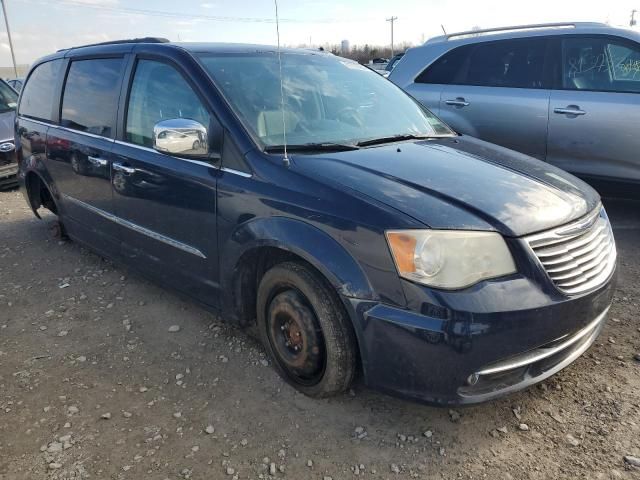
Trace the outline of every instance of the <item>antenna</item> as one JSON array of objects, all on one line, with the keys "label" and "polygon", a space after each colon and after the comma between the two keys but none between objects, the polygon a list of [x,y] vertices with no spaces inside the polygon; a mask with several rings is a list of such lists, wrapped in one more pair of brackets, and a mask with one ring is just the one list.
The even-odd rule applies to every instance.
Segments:
[{"label": "antenna", "polygon": [[283,126],[283,140],[284,152],[283,163],[286,167],[290,165],[290,161],[288,157],[287,151],[286,128],[285,102],[284,95],[281,54],[280,43],[279,24],[278,7],[277,0],[274,0],[275,8],[276,19],[277,37],[277,49],[279,69],[279,74],[281,97],[281,107]]},{"label": "antenna", "polygon": [[444,26],[443,25],[442,23],[441,26],[441,27],[444,34],[447,35],[447,33]]}]

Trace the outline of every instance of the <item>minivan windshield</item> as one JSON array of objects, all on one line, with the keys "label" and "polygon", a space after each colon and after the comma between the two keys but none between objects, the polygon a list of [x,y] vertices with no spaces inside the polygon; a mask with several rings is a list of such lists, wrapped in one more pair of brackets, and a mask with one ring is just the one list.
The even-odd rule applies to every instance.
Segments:
[{"label": "minivan windshield", "polygon": [[199,54],[200,60],[245,126],[269,150],[274,151],[283,144],[285,130],[288,147],[310,150],[315,146],[333,148],[357,148],[360,143],[370,145],[406,139],[449,136],[454,133],[433,114],[380,75],[353,61],[324,53],[287,51],[281,53],[284,102],[283,114],[278,58],[277,52],[253,53]]},{"label": "minivan windshield", "polygon": [[2,81],[0,81],[0,112],[5,112],[15,110],[17,105],[18,94],[12,89],[9,85]]}]

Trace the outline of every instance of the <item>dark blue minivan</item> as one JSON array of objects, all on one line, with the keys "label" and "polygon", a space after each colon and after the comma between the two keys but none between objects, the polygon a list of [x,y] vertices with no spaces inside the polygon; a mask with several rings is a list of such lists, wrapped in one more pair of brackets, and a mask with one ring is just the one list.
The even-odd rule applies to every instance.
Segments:
[{"label": "dark blue minivan", "polygon": [[35,215],[42,206],[56,213],[69,238],[184,293],[240,325],[257,331],[276,368],[288,382],[305,394],[319,398],[345,391],[358,373],[373,388],[412,399],[441,405],[474,403],[512,392],[544,379],[573,362],[595,341],[605,322],[615,283],[616,249],[610,225],[597,193],[577,178],[532,158],[455,132],[392,83],[355,62],[322,52],[292,49],[278,50],[255,45],[179,44],[148,38],[75,48],[44,57],[33,65],[20,96],[15,132],[22,188]]}]

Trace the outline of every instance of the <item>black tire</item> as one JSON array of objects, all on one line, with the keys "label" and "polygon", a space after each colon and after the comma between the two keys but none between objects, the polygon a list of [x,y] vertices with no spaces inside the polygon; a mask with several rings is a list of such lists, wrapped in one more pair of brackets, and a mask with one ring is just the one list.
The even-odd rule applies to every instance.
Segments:
[{"label": "black tire", "polygon": [[265,273],[259,285],[257,297],[257,321],[260,338],[278,371],[287,382],[306,395],[317,398],[332,396],[345,391],[350,385],[355,375],[357,363],[357,348],[352,325],[334,290],[314,271],[300,263],[286,262],[275,266]]}]

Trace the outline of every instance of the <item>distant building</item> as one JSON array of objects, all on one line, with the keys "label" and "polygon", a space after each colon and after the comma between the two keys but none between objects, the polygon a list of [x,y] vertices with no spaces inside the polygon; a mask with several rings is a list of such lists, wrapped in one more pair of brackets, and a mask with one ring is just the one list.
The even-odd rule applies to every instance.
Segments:
[{"label": "distant building", "polygon": [[346,40],[342,40],[341,45],[341,53],[344,55],[348,54],[350,51],[350,45],[349,41],[345,39]]}]

